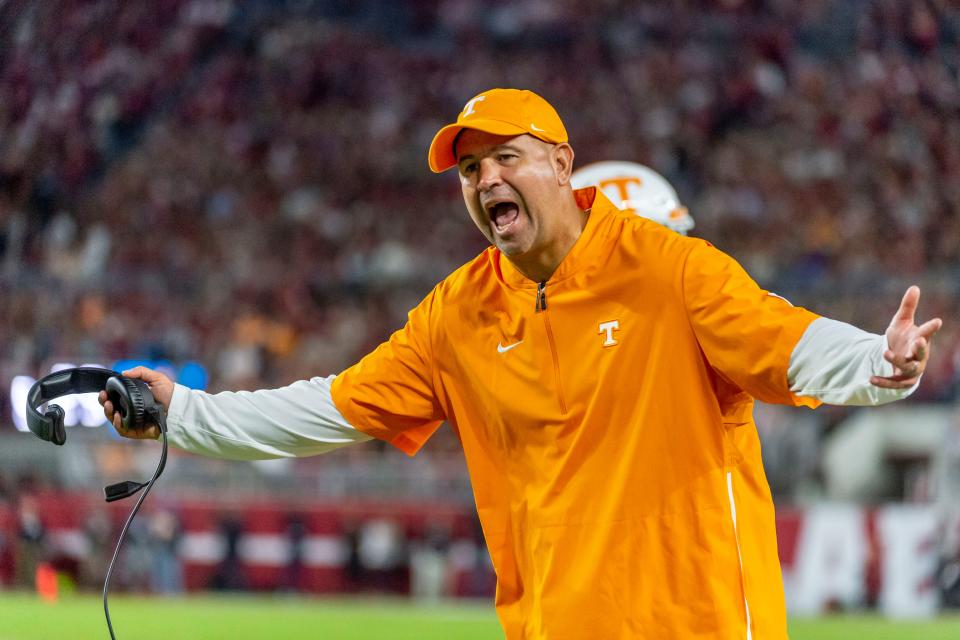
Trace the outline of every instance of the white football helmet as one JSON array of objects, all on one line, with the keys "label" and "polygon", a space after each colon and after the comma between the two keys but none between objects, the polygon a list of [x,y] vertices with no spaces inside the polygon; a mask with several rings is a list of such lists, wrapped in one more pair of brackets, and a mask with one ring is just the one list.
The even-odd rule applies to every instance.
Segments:
[{"label": "white football helmet", "polygon": [[620,161],[605,161],[590,164],[575,171],[571,177],[572,186],[576,189],[597,185],[613,203],[619,207],[655,221],[683,235],[694,227],[694,222],[686,207],[681,205],[676,191],[668,181],[657,172],[642,164]]}]

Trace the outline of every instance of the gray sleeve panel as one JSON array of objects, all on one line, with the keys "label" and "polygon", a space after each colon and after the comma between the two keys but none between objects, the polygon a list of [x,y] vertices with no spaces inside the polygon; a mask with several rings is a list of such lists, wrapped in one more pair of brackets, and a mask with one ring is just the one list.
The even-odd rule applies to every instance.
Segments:
[{"label": "gray sleeve panel", "polygon": [[348,423],[332,401],[330,387],[335,375],[298,381],[288,386],[270,390],[223,392],[213,395],[176,384],[167,417],[168,435],[171,444],[190,452],[211,457],[249,460],[285,457],[300,457],[320,454],[353,443],[372,439]]}]

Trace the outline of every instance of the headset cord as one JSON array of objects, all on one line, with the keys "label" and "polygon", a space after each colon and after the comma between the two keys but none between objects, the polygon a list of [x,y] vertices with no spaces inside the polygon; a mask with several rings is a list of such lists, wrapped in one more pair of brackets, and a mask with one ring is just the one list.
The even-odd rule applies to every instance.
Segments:
[{"label": "headset cord", "polygon": [[106,576],[103,589],[103,603],[106,620],[111,640],[116,640],[110,617],[108,602],[109,587],[113,572],[125,537],[134,518],[137,514],[150,490],[165,468],[168,450],[166,421],[162,411],[154,417],[161,431],[162,441],[162,451],[160,459],[152,478],[146,483],[125,482],[105,488],[106,500],[110,502],[130,496],[142,489],[144,489],[126,520],[120,533]]}]

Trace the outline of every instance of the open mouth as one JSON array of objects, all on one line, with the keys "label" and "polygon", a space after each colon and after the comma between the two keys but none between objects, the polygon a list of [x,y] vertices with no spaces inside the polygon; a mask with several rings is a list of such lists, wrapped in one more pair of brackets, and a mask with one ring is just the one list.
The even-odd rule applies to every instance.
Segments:
[{"label": "open mouth", "polygon": [[519,216],[519,205],[511,201],[501,201],[487,204],[486,209],[495,228],[498,233],[502,233],[506,231],[515,223]]}]

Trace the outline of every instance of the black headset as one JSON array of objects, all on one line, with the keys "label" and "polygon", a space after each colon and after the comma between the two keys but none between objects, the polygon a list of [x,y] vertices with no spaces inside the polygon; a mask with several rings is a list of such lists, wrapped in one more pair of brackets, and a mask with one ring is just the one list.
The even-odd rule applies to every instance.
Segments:
[{"label": "black headset", "polygon": [[55,372],[37,381],[28,392],[26,416],[29,429],[40,439],[62,446],[66,440],[65,413],[60,406],[50,403],[42,414],[39,407],[64,395],[105,391],[115,410],[120,413],[122,425],[126,430],[141,431],[154,424],[160,428],[163,446],[159,463],[151,479],[145,483],[126,481],[105,487],[104,493],[107,503],[128,497],[144,489],[122,528],[105,579],[103,593],[104,611],[111,638],[115,639],[108,607],[108,591],[115,564],[123,541],[131,523],[154,483],[164,470],[167,457],[167,434],[165,413],[162,406],[154,397],[148,385],[141,380],[126,377],[115,371],[96,367],[78,367]]},{"label": "black headset", "polygon": [[37,381],[28,392],[26,418],[29,429],[40,438],[62,446],[67,438],[64,423],[65,413],[59,405],[50,404],[42,414],[38,407],[59,397],[71,394],[106,391],[115,409],[120,412],[124,429],[136,431],[142,430],[152,423],[158,423],[163,412],[162,407],[154,398],[147,384],[141,380],[128,378],[112,370],[95,367],[78,367],[55,372]]}]

